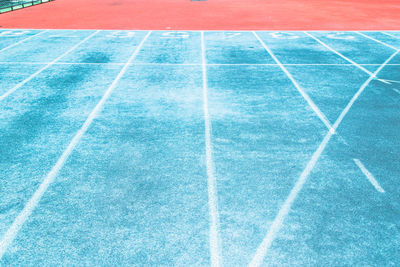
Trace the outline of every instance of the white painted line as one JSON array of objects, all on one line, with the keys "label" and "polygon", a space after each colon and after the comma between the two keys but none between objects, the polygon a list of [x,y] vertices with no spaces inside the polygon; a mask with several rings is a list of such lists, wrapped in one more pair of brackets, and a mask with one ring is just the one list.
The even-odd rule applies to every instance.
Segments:
[{"label": "white painted line", "polygon": [[[201,66],[201,63],[143,63],[137,62],[139,63],[132,63],[132,65],[143,66]],[[120,62],[96,63],[97,62],[57,62],[52,65],[123,65],[126,63]],[[239,64],[231,63],[233,64],[226,63],[228,64],[222,63],[208,63],[207,66],[279,66],[275,63],[266,64],[250,63]],[[283,66],[354,66],[350,63],[336,64],[324,64],[316,63],[318,64],[308,63],[282,63]],[[48,62],[12,62],[0,61],[0,64],[6,64],[13,65],[11,64],[36,65],[45,65],[50,63]],[[381,64],[358,64],[364,66],[380,66]],[[400,66],[400,64],[387,64],[387,66]]]},{"label": "white painted line", "polygon": [[360,69],[366,73],[370,75],[373,75],[373,73],[368,70],[352,60],[342,54],[331,47],[329,46],[325,43],[316,37],[311,34],[307,32],[303,32],[307,35],[312,38],[319,43],[332,52],[349,62]]},{"label": "white painted line", "polygon": [[390,34],[386,32],[381,32],[381,33],[394,38],[396,39],[400,39],[400,37]]},{"label": "white painted line", "polygon": [[0,96],[0,101],[4,100],[7,97],[25,84],[31,80],[39,74],[56,63],[59,60],[71,52],[79,46],[91,38],[100,31],[98,30],[93,33],[82,40],[67,51],[55,59],[51,62],[34,73],[11,89],[7,91],[7,92]]},{"label": "white painted line", "polygon": [[399,94],[400,94],[400,90],[393,88],[392,89],[392,90]]},{"label": "white painted line", "polygon": [[363,36],[376,42],[381,44],[394,50],[395,50],[399,49],[382,41],[376,39],[367,35],[366,35],[363,33],[356,31],[354,32],[356,33]]},{"label": "white painted line", "polygon": [[[325,136],[318,148],[312,156],[306,167],[301,174],[292,190],[279,211],[270,228],[259,247],[257,248],[256,252],[248,266],[253,267],[257,267],[261,265],[269,249],[277,234],[280,230],[287,215],[288,215],[295,200],[302,189],[309,175],[315,166],[321,155],[325,149],[333,134],[330,130]],[[333,129],[336,130],[355,102],[369,84],[373,79],[373,76],[370,76],[352,98],[333,125]],[[387,63],[395,57],[400,51],[398,50],[387,59],[374,73],[376,75],[385,67]]]},{"label": "white painted line", "polygon": [[[369,71],[365,68],[361,66],[361,65],[346,57],[323,42],[309,33],[307,32],[303,32],[328,49],[341,57],[352,64],[358,68],[371,76],[371,75],[375,75],[373,73]],[[387,84],[391,84],[391,82],[397,82],[395,81],[385,79],[381,79],[375,76],[374,77],[375,79],[379,81]],[[392,90],[396,91],[397,90],[392,88]],[[386,64],[389,65],[395,65],[393,64]]]},{"label": "white painted line", "polygon": [[204,37],[204,32],[201,32],[201,40],[202,62],[203,97],[203,107],[205,126],[205,135],[206,157],[206,165],[208,180],[208,199],[210,218],[210,226],[209,239],[211,262],[211,266],[216,267],[222,266],[222,260],[220,244],[219,231],[219,222],[218,201],[217,184],[215,174],[215,169],[213,161],[212,151],[211,134],[211,124],[208,105],[208,90],[206,57],[206,53]]},{"label": "white painted line", "polygon": [[355,163],[360,169],[370,182],[375,188],[378,192],[383,193],[385,193],[384,189],[382,188],[374,177],[366,168],[359,159],[353,159],[353,160]]},{"label": "white painted line", "polygon": [[258,35],[257,33],[253,31],[254,36],[256,37],[261,44],[274,60],[276,62],[291,81],[296,88],[314,111],[321,121],[325,124],[328,129],[334,133],[334,129],[332,127],[330,122],[308,95],[300,86],[295,80],[285,67],[277,58],[274,54],[264,42]]},{"label": "white painted line", "polygon": [[150,30],[135,50],[119,73],[98,103],[91,112],[82,126],[77,132],[65,150],[51,170],[22,210],[13,222],[12,224],[2,238],[0,242],[0,259],[1,259],[9,246],[13,241],[22,226],[39,203],[40,199],[54,180],[69,157],[98,114],[101,110],[104,104],[111,94],[119,81],[125,73],[130,64],[137,55],[146,40],[151,33]]},{"label": "white painted line", "polygon": [[49,30],[45,30],[43,31],[42,31],[36,34],[30,36],[19,41],[4,48],[0,49],[0,53],[1,52],[5,51],[22,43],[29,40],[42,34],[48,31]]}]

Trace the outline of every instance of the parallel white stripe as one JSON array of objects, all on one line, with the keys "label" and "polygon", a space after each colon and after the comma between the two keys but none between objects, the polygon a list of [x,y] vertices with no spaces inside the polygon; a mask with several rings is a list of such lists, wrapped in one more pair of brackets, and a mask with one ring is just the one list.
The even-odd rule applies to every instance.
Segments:
[{"label": "parallel white stripe", "polygon": [[[286,217],[287,217],[295,200],[302,189],[309,175],[315,166],[321,155],[325,149],[333,134],[330,130],[325,136],[318,148],[312,156],[306,167],[301,174],[295,185],[279,211],[270,228],[248,266],[257,267],[261,265],[269,249],[277,234],[280,230]],[[364,90],[374,78],[374,76],[370,76],[352,98],[333,125],[333,129],[336,130],[355,102]],[[373,74],[376,75],[385,67],[387,63],[400,52],[398,50],[387,59]]]},{"label": "parallel white stripe", "polygon": [[374,177],[366,168],[359,159],[353,159],[353,160],[355,163],[360,169],[370,182],[375,188],[378,192],[385,193],[384,189],[382,188]]},{"label": "parallel white stripe", "polygon": [[78,43],[76,44],[64,53],[45,66],[40,69],[21,82],[16,85],[16,86],[9,90],[7,92],[0,96],[0,101],[4,100],[7,97],[21,87],[34,78],[39,74],[56,63],[59,60],[71,52],[79,46],[91,38],[100,31],[98,30],[93,33]]},{"label": "parallel white stripe", "polygon": [[77,132],[65,150],[51,170],[22,210],[13,222],[12,224],[2,238],[0,242],[0,259],[1,259],[9,246],[13,241],[22,226],[39,203],[40,199],[54,180],[65,163],[71,154],[98,114],[101,110],[105,102],[109,97],[124,74],[132,61],[136,57],[147,38],[152,32],[148,32],[147,34],[135,50],[101,99],[92,111],[82,126]]},{"label": "parallel white stripe", "polygon": [[400,39],[400,37],[390,34],[386,32],[381,32],[381,33],[394,38],[396,39]]},{"label": "parallel white stripe", "polygon": [[[366,73],[370,75],[374,75],[374,74],[365,68],[361,66],[361,65],[346,57],[339,52],[335,50],[316,37],[307,32],[303,32],[328,49],[338,55],[358,68]],[[376,79],[384,83],[389,84],[394,81],[392,81],[385,79],[381,79],[375,76],[373,77]],[[392,90],[397,91],[399,90],[392,88]],[[386,64],[389,65],[395,65],[393,64]],[[364,65],[366,65],[365,63]]]},{"label": "parallel white stripe", "polygon": [[363,71],[370,75],[373,75],[373,73],[368,70],[352,60],[345,56],[328,45],[316,37],[311,34],[307,32],[303,32],[307,35],[312,38],[319,43],[332,52],[336,54],[342,58],[349,62]]},{"label": "parallel white stripe", "polygon": [[370,36],[366,35],[363,33],[356,31],[354,32],[356,33],[363,36],[376,42],[381,44],[394,50],[395,50],[399,49],[382,41],[376,39]]},{"label": "parallel white stripe", "polygon": [[19,41],[4,48],[0,49],[0,53],[1,52],[5,51],[22,43],[40,35],[48,31],[49,30],[46,30],[42,31],[36,34],[30,36]]},{"label": "parallel white stripe", "polygon": [[201,40],[202,62],[203,93],[203,107],[205,126],[205,134],[206,156],[206,165],[208,180],[208,190],[210,221],[209,243],[210,247],[211,262],[211,266],[216,267],[222,266],[222,259],[220,245],[219,230],[218,194],[217,196],[217,184],[215,174],[215,169],[213,161],[212,151],[211,134],[211,124],[208,105],[208,95],[206,55],[205,48],[204,36],[204,32],[201,32]]},{"label": "parallel white stripe", "polygon": [[285,67],[277,58],[274,54],[258,35],[257,33],[253,31],[253,33],[258,40],[261,44],[283,71],[291,81],[296,88],[314,111],[316,114],[320,119],[326,126],[330,131],[334,131],[331,124],[324,114],[319,109],[308,95],[300,86],[295,80]]},{"label": "parallel white stripe", "polygon": [[[52,65],[122,65],[126,64],[122,62],[109,62],[105,63],[91,62],[57,62]],[[153,66],[200,66],[203,64],[191,63],[132,63],[132,65],[144,66],[148,65]],[[325,64],[315,63],[317,64],[309,63],[282,63],[283,66],[352,66],[352,63],[346,63],[334,64],[336,63],[329,64]],[[275,63],[267,64],[269,63],[263,64],[252,63],[244,64],[239,64],[231,63],[233,64],[226,63],[228,64],[220,63],[208,63],[207,66],[279,66]],[[50,63],[48,62],[8,62],[2,61],[0,64],[6,64],[10,65],[14,64],[35,65],[45,65]],[[377,64],[358,64],[364,66],[380,66],[381,63]],[[387,66],[400,66],[400,64],[387,64]]]}]

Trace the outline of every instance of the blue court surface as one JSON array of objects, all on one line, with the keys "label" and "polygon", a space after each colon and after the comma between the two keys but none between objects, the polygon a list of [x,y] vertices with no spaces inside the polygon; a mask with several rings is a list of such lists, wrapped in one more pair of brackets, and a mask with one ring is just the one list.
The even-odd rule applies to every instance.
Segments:
[{"label": "blue court surface", "polygon": [[26,30],[0,30],[0,173],[0,266],[363,266],[400,266],[400,32],[209,32]]}]

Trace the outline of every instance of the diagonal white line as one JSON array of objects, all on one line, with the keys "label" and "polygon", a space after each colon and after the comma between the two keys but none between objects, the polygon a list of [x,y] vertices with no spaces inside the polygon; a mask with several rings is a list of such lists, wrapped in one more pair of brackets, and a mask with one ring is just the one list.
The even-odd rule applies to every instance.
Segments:
[{"label": "diagonal white line", "polygon": [[[100,63],[96,62],[57,62],[52,65],[123,65],[126,63],[116,62]],[[203,64],[195,63],[132,63],[133,65],[144,66],[148,65],[151,66],[200,66]],[[327,64],[313,63],[303,63],[295,64],[287,63],[281,65],[288,66],[350,66],[354,64],[348,63]],[[208,63],[207,66],[279,66],[275,63],[267,64],[254,64],[253,63],[247,64],[234,64],[236,63],[230,64]],[[10,62],[0,61],[0,64],[6,64],[11,65],[15,64],[34,65],[45,65],[50,63],[48,62]],[[380,66],[381,64],[359,64],[365,66]],[[387,64],[387,66],[400,66],[400,64]]]},{"label": "diagonal white line", "polygon": [[64,53],[34,73],[24,80],[19,83],[14,87],[7,91],[7,92],[0,96],[0,101],[4,100],[7,97],[21,87],[31,80],[39,74],[53,65],[62,58],[71,52],[79,46],[91,38],[100,31],[98,30],[93,33],[82,40],[76,44]]},{"label": "diagonal white line", "polygon": [[360,169],[370,182],[375,188],[378,192],[383,193],[385,193],[384,189],[382,188],[374,177],[366,168],[361,162],[359,159],[353,159],[353,160],[355,163]]},{"label": "diagonal white line", "polygon": [[400,37],[390,34],[386,32],[381,32],[381,33],[394,38],[396,39],[400,39]]},{"label": "diagonal white line", "polygon": [[[343,55],[339,52],[334,49],[316,37],[307,32],[303,32],[328,49],[341,57],[352,64],[358,68],[371,76],[371,75],[375,75],[374,74],[359,64]],[[375,79],[379,81],[387,84],[391,84],[391,82],[395,82],[396,81],[391,81],[386,79],[382,79],[375,76],[374,77]],[[392,90],[396,91],[396,89],[392,88]]]},{"label": "diagonal white line", "polygon": [[209,239],[211,262],[211,266],[216,267],[222,266],[222,260],[220,244],[219,231],[219,222],[218,201],[217,184],[215,174],[215,169],[213,161],[212,151],[211,134],[211,124],[208,105],[208,96],[207,73],[206,56],[204,36],[204,32],[201,32],[201,40],[202,62],[203,91],[203,107],[205,126],[205,135],[206,157],[206,165],[208,180],[208,199],[210,218],[210,226]]},{"label": "diagonal white line", "polygon": [[332,52],[336,54],[342,58],[349,62],[360,69],[366,73],[370,75],[373,75],[373,73],[368,70],[352,60],[340,53],[322,41],[308,32],[303,32],[307,35],[312,38],[319,43]]},{"label": "diagonal white line", "polygon": [[101,110],[104,104],[111,94],[131,63],[137,55],[146,40],[151,33],[150,30],[135,50],[119,73],[98,103],[89,115],[85,122],[77,132],[65,150],[51,170],[22,210],[13,222],[12,224],[2,238],[0,242],[0,259],[1,259],[9,246],[13,241],[22,226],[39,203],[40,199],[54,180],[70,155],[73,151],[96,117]]},{"label": "diagonal white line", "polygon": [[291,81],[296,88],[307,102],[309,105],[320,119],[326,126],[330,131],[334,131],[330,122],[308,95],[300,86],[293,77],[288,71],[285,66],[281,63],[270,49],[258,35],[257,33],[253,31],[253,33],[258,40],[264,48],[270,55],[283,71]]},{"label": "diagonal white line", "polygon": [[400,90],[393,88],[391,89],[393,90],[397,93],[400,94]]},{"label": "diagonal white line", "polygon": [[390,48],[394,50],[395,50],[399,49],[395,47],[386,43],[376,39],[370,36],[366,35],[363,33],[356,31],[354,32],[356,33],[367,38],[372,40],[385,46]]},{"label": "diagonal white line", "polygon": [[[298,179],[295,185],[279,211],[270,228],[259,247],[257,248],[256,252],[248,266],[257,267],[261,265],[269,249],[277,234],[280,230],[286,217],[289,213],[292,205],[305,184],[309,175],[315,166],[330,140],[334,132],[329,131],[324,138],[310,160]],[[364,83],[352,98],[345,108],[341,113],[332,128],[336,131],[336,130],[355,102],[369,84],[374,78],[374,76],[370,76]],[[376,75],[385,67],[388,62],[400,52],[400,50],[398,50],[388,58],[373,74]]]},{"label": "diagonal white line", "polygon": [[5,51],[22,43],[29,40],[42,34],[48,31],[49,30],[45,30],[43,31],[38,33],[30,36],[19,41],[4,48],[0,49],[0,53],[1,52]]}]

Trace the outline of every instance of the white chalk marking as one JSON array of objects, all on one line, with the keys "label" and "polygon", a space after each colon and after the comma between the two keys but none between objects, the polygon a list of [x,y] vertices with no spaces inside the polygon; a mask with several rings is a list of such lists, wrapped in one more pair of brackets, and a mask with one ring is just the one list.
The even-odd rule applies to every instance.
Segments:
[{"label": "white chalk marking", "polygon": [[281,63],[270,49],[262,40],[258,35],[257,33],[253,31],[253,33],[258,40],[261,44],[283,71],[291,81],[296,88],[314,111],[316,114],[320,119],[326,126],[330,131],[334,131],[329,121],[326,117],[308,95],[300,86],[293,77],[288,71],[285,66]]},{"label": "white chalk marking", "polygon": [[359,159],[353,159],[353,160],[355,163],[360,169],[370,182],[375,188],[378,192],[385,193],[384,189],[382,188],[374,177],[366,168]]},{"label": "white chalk marking", "polygon": [[0,259],[1,259],[9,246],[13,241],[22,226],[39,203],[40,199],[54,180],[75,148],[92,123],[115,88],[117,84],[124,74],[132,61],[136,56],[140,50],[143,44],[151,33],[150,30],[135,50],[119,73],[98,103],[91,112],[82,126],[77,132],[65,150],[51,170],[22,210],[13,222],[12,224],[2,238],[0,242]]},{"label": "white chalk marking", "polygon": [[7,91],[7,92],[0,96],[0,101],[4,100],[7,97],[21,87],[31,80],[39,74],[56,63],[59,60],[71,52],[79,46],[88,40],[100,31],[98,30],[87,37],[78,43],[76,44],[71,48],[60,56],[55,59],[51,62],[34,73],[11,89]]},{"label": "white chalk marking", "polygon": [[218,195],[217,190],[217,184],[215,174],[215,169],[213,161],[212,151],[211,134],[211,124],[208,105],[208,93],[207,76],[206,53],[204,38],[204,32],[201,32],[201,40],[202,62],[203,95],[203,107],[205,126],[205,134],[206,156],[206,165],[208,180],[208,199],[210,218],[210,228],[209,237],[211,261],[211,266],[216,267],[222,266],[222,259],[220,246],[219,229]]},{"label": "white chalk marking", "polygon": [[376,42],[381,44],[394,50],[395,50],[399,49],[395,47],[384,42],[369,36],[357,31],[354,31],[358,34],[363,36]]},{"label": "white chalk marking", "polygon": [[[318,148],[312,156],[306,167],[301,174],[295,185],[279,211],[270,228],[259,247],[258,247],[254,256],[248,266],[253,267],[257,267],[261,265],[271,245],[282,226],[285,219],[289,213],[292,205],[305,184],[309,175],[315,166],[321,155],[325,149],[333,134],[330,130],[325,136]],[[369,84],[374,78],[374,76],[370,76],[352,98],[345,108],[341,113],[332,128],[336,131],[336,130],[355,102]],[[375,76],[384,68],[389,61],[399,53],[399,51],[397,51],[389,57],[374,73]]]},{"label": "white chalk marking", "polygon": [[40,32],[36,34],[30,36],[19,41],[4,48],[0,49],[0,53],[1,52],[5,51],[22,43],[27,41],[44,33],[48,31],[49,30],[45,30],[45,31]]}]

